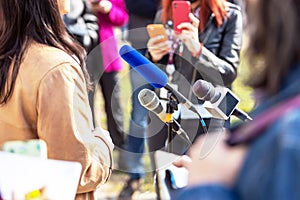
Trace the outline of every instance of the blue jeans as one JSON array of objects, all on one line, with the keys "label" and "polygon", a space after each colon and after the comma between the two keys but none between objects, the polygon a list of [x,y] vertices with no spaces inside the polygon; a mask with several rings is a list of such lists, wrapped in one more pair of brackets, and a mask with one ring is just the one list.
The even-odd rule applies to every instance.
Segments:
[{"label": "blue jeans", "polygon": [[125,170],[130,176],[131,179],[136,179],[144,177],[145,175],[144,165],[143,158],[145,146],[145,139],[147,135],[146,130],[147,132],[147,123],[148,125],[147,118],[148,110],[140,104],[138,99],[138,95],[141,90],[145,88],[153,90],[153,87],[137,72],[131,68],[130,73],[130,78],[132,90],[132,106],[131,117],[130,122],[129,133],[125,142],[124,150],[122,153],[122,158],[125,160],[122,160]]}]

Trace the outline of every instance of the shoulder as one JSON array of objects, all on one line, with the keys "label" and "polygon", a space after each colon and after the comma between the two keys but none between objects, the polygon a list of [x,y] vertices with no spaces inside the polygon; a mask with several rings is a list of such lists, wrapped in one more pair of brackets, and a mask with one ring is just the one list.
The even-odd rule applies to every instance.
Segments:
[{"label": "shoulder", "polygon": [[274,129],[275,127],[278,131],[279,135],[278,134],[279,139],[283,144],[285,146],[287,145],[284,143],[288,142],[290,146],[291,145],[293,144],[293,146],[298,147],[299,147],[300,136],[299,132],[300,116],[300,106],[299,108],[288,111],[284,114],[282,116],[277,122],[278,125],[276,126],[275,124]]},{"label": "shoulder", "polygon": [[28,49],[24,56],[24,58],[20,68],[19,74],[19,78],[22,82],[23,85],[27,85],[29,87],[33,90],[38,90],[41,84],[53,84],[60,81],[60,83],[70,83],[70,86],[79,81],[83,84],[85,84],[85,79],[81,68],[78,62],[71,56],[65,52],[57,48],[52,47],[45,45],[34,43]]},{"label": "shoulder", "polygon": [[241,15],[241,11],[242,13],[240,6],[229,2],[226,2],[225,4],[227,12],[228,12],[229,16],[235,15],[233,16],[240,15]]},{"label": "shoulder", "polygon": [[291,149],[296,149],[300,150],[299,142],[300,140],[299,128],[300,120],[300,107],[298,108],[292,109],[288,111],[283,112],[279,113],[280,117],[273,122],[272,123],[264,132],[262,136],[256,141],[257,145],[255,146],[261,146],[261,148],[265,148],[262,146],[266,146],[266,144],[274,149],[278,151]]},{"label": "shoulder", "polygon": [[239,5],[238,5],[228,2],[225,3],[226,6],[226,10],[228,14],[228,18],[224,21],[227,21],[229,25],[235,24],[239,24],[238,28],[239,27],[242,27],[243,20],[242,11]]},{"label": "shoulder", "polygon": [[42,76],[52,69],[66,64],[71,66],[76,69],[80,70],[81,68],[79,64],[74,57],[73,57],[62,50],[61,50],[57,48],[41,44],[35,43],[33,43],[29,48],[24,58],[23,64],[22,68],[24,68],[32,72],[32,74]]},{"label": "shoulder", "polygon": [[227,10],[232,11],[236,11],[241,12],[241,9],[239,5],[231,3],[232,2],[226,2],[225,5]]}]

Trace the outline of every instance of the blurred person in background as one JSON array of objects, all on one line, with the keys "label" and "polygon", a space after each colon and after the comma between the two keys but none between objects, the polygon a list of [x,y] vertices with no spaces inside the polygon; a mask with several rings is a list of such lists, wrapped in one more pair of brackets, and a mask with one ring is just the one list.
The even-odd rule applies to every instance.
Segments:
[{"label": "blurred person in background", "polygon": [[[174,35],[172,17],[173,14],[180,15],[180,13],[172,13],[172,0],[162,0],[162,9],[157,13],[155,23],[161,23],[165,25],[167,33],[169,33],[169,41],[161,41],[160,36],[152,38],[148,41],[149,58],[155,63],[159,64],[160,68],[169,75],[169,82],[182,94],[196,106],[201,107],[204,101],[200,100],[193,94],[192,85],[199,79],[203,79],[211,83],[215,86],[220,85],[230,88],[237,75],[237,68],[240,62],[240,51],[242,47],[242,37],[243,31],[242,16],[240,8],[236,5],[223,0],[193,0],[189,1],[191,5],[191,12],[189,16],[191,22],[182,23],[177,27],[183,31]],[[206,127],[202,127],[198,117],[190,110],[187,110],[183,105],[178,108],[178,121],[181,125],[182,129],[186,131],[192,142],[199,135],[205,133],[207,127],[208,131],[217,130],[222,130],[224,126],[228,126],[229,119],[225,125],[224,119],[218,119],[206,113],[204,109],[198,111],[206,123]],[[150,152],[164,148],[167,137],[167,127],[160,119],[150,112],[149,136],[148,141]],[[186,152],[189,145],[179,137],[174,135],[172,152],[180,155]],[[159,95],[162,91],[160,88]]]},{"label": "blurred person in background", "polygon": [[85,50],[67,33],[61,16],[68,11],[69,1],[65,0],[26,1],[20,0],[1,0],[0,5],[0,112],[0,145],[8,141],[15,140],[41,139],[46,142],[48,150],[47,154],[49,159],[53,159],[80,162],[82,170],[77,192],[76,199],[94,199],[94,190],[107,181],[111,174],[113,161],[112,156],[113,144],[108,132],[99,127],[94,128],[88,99],[89,77],[85,67]]},{"label": "blurred person in background", "polygon": [[[143,158],[145,149],[145,141],[147,126],[147,118],[148,110],[141,105],[138,99],[138,95],[141,90],[145,88],[153,90],[153,87],[148,83],[134,70],[130,67],[130,80],[132,93],[131,100],[132,106],[129,130],[125,143],[125,151],[119,153],[123,156],[119,160],[119,169],[128,172],[129,178],[119,195],[119,199],[131,199],[131,197],[135,191],[139,190],[141,184],[145,175],[144,164]],[[146,28],[147,25],[153,23],[155,15],[160,4],[159,0],[125,0],[126,6],[129,13],[128,32],[128,39],[132,46],[143,55],[145,55],[147,50],[147,42],[149,38]]]},{"label": "blurred person in background", "polygon": [[[189,186],[180,193],[177,199],[213,199],[260,200],[271,199],[275,200],[288,199],[295,200],[300,198],[298,187],[300,180],[299,168],[300,164],[299,131],[300,125],[300,47],[299,32],[300,6],[297,0],[285,2],[278,0],[265,1],[249,0],[247,4],[249,43],[247,58],[252,70],[247,82],[254,90],[253,94],[256,98],[257,106],[251,115],[254,120],[234,126],[230,132],[226,134],[209,134],[209,139],[215,141],[215,145],[208,156],[200,158],[203,145],[208,139],[201,138],[190,148],[189,157],[184,158],[177,162],[177,166],[185,166],[189,171]],[[217,143],[216,136],[224,135]]]},{"label": "blurred person in background", "polygon": [[114,27],[120,27],[128,22],[128,14],[123,0],[103,0],[97,1],[87,0],[88,6],[91,10],[98,17],[99,33],[99,46],[92,50],[88,57],[88,71],[92,78],[94,91],[93,89],[89,94],[90,103],[93,113],[94,111],[94,121],[96,125],[94,102],[96,87],[98,83],[101,87],[102,94],[105,102],[105,110],[107,117],[107,128],[111,135],[113,142],[116,146],[116,149],[123,148],[124,140],[123,113],[120,96],[121,95],[119,78],[119,73],[124,67],[118,53],[117,42],[114,32]]}]

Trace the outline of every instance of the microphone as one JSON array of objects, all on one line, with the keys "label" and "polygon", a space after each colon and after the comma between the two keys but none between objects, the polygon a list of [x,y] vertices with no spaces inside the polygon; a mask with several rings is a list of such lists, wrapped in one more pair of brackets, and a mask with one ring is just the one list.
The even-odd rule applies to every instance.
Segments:
[{"label": "microphone", "polygon": [[168,78],[166,74],[160,69],[135,49],[128,45],[124,45],[120,48],[119,52],[120,56],[135,70],[149,83],[155,88],[160,88],[164,87],[167,83],[168,82]]},{"label": "microphone", "polygon": [[245,112],[239,109],[237,106],[240,100],[232,91],[227,88],[219,86],[215,87],[210,83],[206,81],[202,80],[198,80],[194,83],[193,88],[194,94],[200,99],[204,100],[205,102],[203,105],[207,110],[209,112],[215,117],[221,119],[227,120],[231,115],[234,115],[243,121],[252,120],[252,118]]},{"label": "microphone", "polygon": [[138,97],[140,104],[146,108],[151,111],[159,117],[161,121],[163,121],[165,123],[172,123],[172,131],[173,131],[184,139],[189,144],[191,144],[191,142],[186,132],[182,129],[180,124],[174,119],[173,118],[171,113],[167,113],[165,112],[161,103],[158,97],[155,93],[155,92],[148,89],[143,89],[139,92]]},{"label": "microphone", "polygon": [[[194,105],[186,98],[180,93],[176,90],[172,88],[173,87],[168,84],[168,78],[166,74],[154,64],[151,62],[145,57],[129,45],[124,45],[120,48],[119,52],[120,56],[135,70],[149,83],[155,88],[160,88],[164,87],[165,88],[175,96],[177,100],[178,101],[184,105],[190,110],[196,113],[200,118],[201,120],[201,117]],[[205,122],[202,122],[202,126],[203,124]]]}]

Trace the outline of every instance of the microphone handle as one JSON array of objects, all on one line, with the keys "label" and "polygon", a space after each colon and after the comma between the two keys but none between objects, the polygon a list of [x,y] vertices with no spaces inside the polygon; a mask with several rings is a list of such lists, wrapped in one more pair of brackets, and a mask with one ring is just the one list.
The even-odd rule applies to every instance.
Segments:
[{"label": "microphone handle", "polygon": [[197,114],[197,115],[199,118],[204,131],[204,133],[208,133],[206,125],[203,119],[200,114],[197,110],[195,106],[194,106],[192,102],[191,102],[185,97],[180,93],[172,88],[168,83],[164,86],[169,92],[170,92],[174,94],[177,99],[177,102],[178,100],[180,104],[181,103],[185,106],[190,110]]},{"label": "microphone handle", "polygon": [[252,119],[247,113],[236,107],[233,112],[232,115],[236,116],[237,117],[243,121],[251,121]]},{"label": "microphone handle", "polygon": [[[174,119],[173,119],[171,123],[172,123],[172,130],[184,140],[190,145],[192,145],[192,143],[187,133],[182,129],[180,124]],[[170,125],[169,123],[168,125]]]},{"label": "microphone handle", "polygon": [[172,88],[168,83],[165,86],[166,89],[170,92],[174,94],[178,102],[183,104],[189,109],[197,114],[198,114],[198,111],[197,110],[191,102],[185,97],[180,93]]}]

